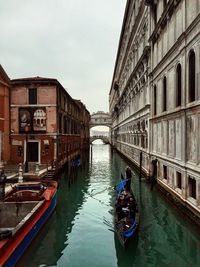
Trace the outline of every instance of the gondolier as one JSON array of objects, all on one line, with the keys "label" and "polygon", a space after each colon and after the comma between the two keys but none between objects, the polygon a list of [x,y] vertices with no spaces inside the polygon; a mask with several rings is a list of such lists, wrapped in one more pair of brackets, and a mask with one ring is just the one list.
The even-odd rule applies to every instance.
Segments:
[{"label": "gondolier", "polygon": [[115,227],[120,243],[125,247],[130,239],[134,238],[136,234],[138,228],[139,222],[139,213],[137,203],[132,190],[128,191],[126,185],[127,180],[126,179],[122,179],[117,189],[117,194],[115,206]]},{"label": "gondolier", "polygon": [[127,166],[126,169],[126,188],[129,192],[131,188],[131,184],[132,174],[131,170],[129,166]]}]

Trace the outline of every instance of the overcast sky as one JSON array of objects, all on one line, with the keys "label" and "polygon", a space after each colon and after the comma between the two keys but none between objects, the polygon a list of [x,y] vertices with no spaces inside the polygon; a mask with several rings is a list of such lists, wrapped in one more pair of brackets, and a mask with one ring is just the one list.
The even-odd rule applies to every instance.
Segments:
[{"label": "overcast sky", "polygon": [[111,84],[119,39],[122,23],[126,0],[22,0],[18,1],[14,0],[0,0],[0,62],[11,79],[25,77],[38,76],[56,78],[67,90],[72,97],[81,100],[86,106],[91,113],[99,110],[108,111],[108,96]]}]

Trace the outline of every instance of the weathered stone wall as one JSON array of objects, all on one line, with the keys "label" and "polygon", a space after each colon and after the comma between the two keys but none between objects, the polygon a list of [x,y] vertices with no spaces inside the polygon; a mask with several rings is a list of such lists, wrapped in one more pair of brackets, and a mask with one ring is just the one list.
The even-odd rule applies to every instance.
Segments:
[{"label": "weathered stone wall", "polygon": [[[200,96],[199,78],[200,62],[199,58],[200,52],[200,5],[198,0],[173,1],[174,6],[169,14],[165,8],[166,22],[159,30],[158,23],[154,29],[153,25],[151,31],[152,60],[153,58],[151,69],[152,73],[151,84],[151,138],[152,156],[157,158],[159,167],[158,178],[163,185],[169,190],[183,199],[194,208],[199,209],[200,197],[199,187],[200,183],[199,175],[200,171],[200,153],[198,148],[200,140],[199,110]],[[195,89],[195,101],[189,102],[189,55],[192,50],[195,54],[195,78],[196,84]],[[177,106],[176,102],[177,96],[177,67],[179,63],[181,67],[181,105]],[[167,89],[166,98],[166,111],[163,111],[164,92],[163,87],[163,80],[166,76],[166,85]],[[154,104],[155,100],[154,93],[154,86],[156,86],[156,115],[154,111]],[[164,21],[163,13],[159,9],[158,16]],[[160,0],[157,5],[160,6],[162,1]]]},{"label": "weathered stone wall", "polygon": [[149,9],[144,5],[144,1],[127,1],[127,3],[118,52],[112,86],[109,97],[110,105],[110,113],[112,116],[112,144],[117,147],[117,149],[131,160],[137,165],[139,165],[140,152],[143,152],[143,169],[148,175],[149,171],[149,134],[150,98],[149,81],[148,77],[150,64],[150,52],[148,40],[149,38]]},{"label": "weathered stone wall", "polygon": [[[111,89],[109,94],[110,112],[112,116],[112,144],[122,153],[139,166],[139,155],[142,150],[144,157],[143,164],[144,170],[148,175],[150,161],[154,158],[158,158],[158,183],[180,199],[193,210],[200,214],[200,151],[199,147],[200,139],[200,66],[200,0],[174,0],[167,1],[165,6],[163,0],[156,1],[127,1],[126,7]],[[191,52],[196,59],[190,68]],[[150,46],[150,53],[146,52]],[[178,68],[180,71],[178,77]]]}]

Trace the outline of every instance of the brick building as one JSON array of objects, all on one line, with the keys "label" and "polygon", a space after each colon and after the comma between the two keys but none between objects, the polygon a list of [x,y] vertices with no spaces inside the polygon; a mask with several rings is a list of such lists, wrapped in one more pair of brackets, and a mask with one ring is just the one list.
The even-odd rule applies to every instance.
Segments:
[{"label": "brick building", "polygon": [[83,104],[73,99],[56,79],[37,77],[30,78],[16,79],[11,81],[12,88],[11,93],[11,160],[16,163],[24,162],[44,164],[52,164],[53,161],[57,163],[58,167],[61,167],[64,163],[80,154],[83,145],[89,144],[89,125],[90,115]]},{"label": "brick building", "polygon": [[6,73],[1,65],[0,66],[0,162],[3,161],[9,161],[10,157],[10,141],[9,137],[10,129],[9,125],[10,121],[9,102],[10,90],[10,80]]}]

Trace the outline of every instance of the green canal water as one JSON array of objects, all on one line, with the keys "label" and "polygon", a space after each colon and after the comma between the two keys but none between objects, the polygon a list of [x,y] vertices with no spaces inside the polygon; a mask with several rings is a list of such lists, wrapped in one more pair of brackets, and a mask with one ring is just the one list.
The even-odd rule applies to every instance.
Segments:
[{"label": "green canal water", "polygon": [[63,172],[59,180],[58,201],[56,210],[41,231],[18,264],[17,267],[43,267],[48,266],[71,267],[127,267],[136,266],[140,267],[157,266],[189,267],[200,266],[200,236],[196,228],[172,207],[160,194],[155,188],[151,191],[149,185],[143,182],[139,186],[137,173],[132,181],[132,187],[137,199],[140,210],[141,218],[138,236],[130,245],[126,250],[120,245],[115,233],[113,231],[113,208],[115,197],[114,185],[118,183],[120,175],[124,171],[127,164],[116,152],[111,150],[109,145],[93,145],[92,160],[86,157],[82,167],[69,176],[66,170]]}]

